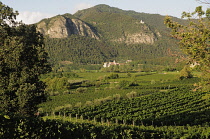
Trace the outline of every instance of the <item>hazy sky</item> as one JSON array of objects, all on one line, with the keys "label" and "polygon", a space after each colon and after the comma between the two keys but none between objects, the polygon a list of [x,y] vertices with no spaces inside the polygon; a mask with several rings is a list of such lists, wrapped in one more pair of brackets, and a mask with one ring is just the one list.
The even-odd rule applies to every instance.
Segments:
[{"label": "hazy sky", "polygon": [[133,10],[137,12],[152,13],[164,15],[169,15],[179,17],[181,17],[181,14],[183,11],[190,12],[194,11],[195,7],[202,5],[205,9],[209,6],[207,5],[203,5],[199,3],[195,0],[0,0],[1,1],[6,5],[7,5],[11,7],[15,10],[19,11],[20,15],[18,16],[18,20],[23,20],[23,22],[28,24],[37,22],[44,18],[51,17],[60,14],[69,13],[73,14],[78,10],[84,9],[100,4],[106,4],[110,6],[119,8],[125,10]]}]

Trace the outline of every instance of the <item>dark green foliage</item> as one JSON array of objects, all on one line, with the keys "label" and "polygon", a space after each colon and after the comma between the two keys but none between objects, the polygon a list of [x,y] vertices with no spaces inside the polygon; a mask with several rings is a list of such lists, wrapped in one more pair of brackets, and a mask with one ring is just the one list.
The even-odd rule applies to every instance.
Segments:
[{"label": "dark green foliage", "polygon": [[108,45],[101,41],[98,41],[94,39],[86,37],[84,37],[76,35],[73,35],[68,38],[62,39],[54,39],[46,38],[45,42],[46,46],[46,49],[49,54],[51,62],[53,63],[57,63],[61,61],[69,61],[75,63],[94,64],[100,64],[111,58],[116,56],[116,51],[114,47]]},{"label": "dark green foliage", "polygon": [[[64,64],[59,64],[61,63],[57,64],[53,67],[53,71],[56,72],[60,71],[63,72],[70,72],[74,70],[80,70],[80,72],[89,72],[91,70],[100,70],[102,66],[100,65],[102,64],[84,64],[80,63]],[[82,71],[83,68],[85,71]]]},{"label": "dark green foliage", "polygon": [[107,79],[118,79],[119,77],[119,75],[115,73],[110,74],[108,77],[107,75]]},{"label": "dark green foliage", "polygon": [[[39,33],[36,32],[36,27],[32,25],[30,26],[20,24],[17,28],[14,23],[12,27],[3,22],[5,21],[1,21],[0,31],[2,34],[0,37],[1,42],[0,43],[0,111],[6,113],[24,115],[33,115],[36,110],[37,110],[36,106],[40,103],[46,100],[46,95],[44,92],[45,84],[39,80],[39,75],[46,73],[51,69],[47,61],[47,54],[44,49],[43,40],[43,36]],[[13,20],[15,19],[15,14],[12,9],[5,13],[4,12],[5,6],[0,1],[0,16],[5,15],[5,14],[9,17],[3,17],[15,23]]]},{"label": "dark green foliage", "polygon": [[[169,51],[168,44],[164,44],[158,41],[153,45],[143,44],[135,44],[129,45],[123,44],[111,43],[95,40],[87,37],[83,37],[75,35],[73,35],[68,38],[60,39],[53,39],[47,38],[45,42],[46,46],[46,49],[49,54],[50,59],[51,63],[55,65],[55,70],[56,72],[59,68],[63,71],[68,71],[76,69],[80,69],[77,67],[81,67],[87,69],[91,69],[91,66],[88,67],[81,64],[101,64],[105,62],[113,61],[114,59],[118,59],[124,62],[129,59],[133,59],[139,63],[148,67],[141,66],[140,69],[147,69],[151,68],[155,69],[154,67],[158,65],[162,65],[163,70],[165,65],[177,67],[174,66],[176,57],[169,57]],[[119,71],[123,72],[127,72],[131,69],[134,68],[138,69],[138,67],[131,67],[128,65],[120,65],[122,66],[111,67],[106,70],[118,72]],[[60,61],[66,61],[73,62],[73,64],[66,65],[62,65]],[[103,66],[92,65],[98,69]],[[180,51],[174,48],[172,49],[176,51]]]},{"label": "dark green foliage", "polygon": [[50,92],[51,91],[57,91],[61,92],[59,91],[64,91],[70,88],[70,83],[68,82],[68,78],[64,77],[58,78],[57,77],[50,79],[51,78],[46,78],[46,79],[42,81],[46,82],[46,83],[47,86],[46,91]]},{"label": "dark green foliage", "polygon": [[56,139],[60,138],[61,139],[66,139],[70,138],[75,139],[89,139],[93,138],[102,139],[109,139],[113,138],[114,139],[125,138],[129,139],[138,138],[138,139],[143,138],[147,139],[148,138],[152,139],[173,138],[193,138],[206,139],[210,137],[209,131],[210,127],[208,126],[170,126],[166,127],[142,126],[138,127],[136,126],[114,125],[106,126],[94,124],[86,123],[78,123],[64,122],[60,120],[48,120],[44,121],[37,118],[19,118],[15,117],[11,119],[7,116],[0,115],[0,121],[1,119],[0,128],[0,138],[4,139],[9,138],[11,139],[16,138],[21,138],[40,139],[47,138]]},{"label": "dark green foliage", "polygon": [[122,88],[127,88],[133,86],[138,86],[138,84],[133,81],[132,81],[123,80],[119,82],[119,87]]},{"label": "dark green foliage", "polygon": [[57,72],[59,73],[50,72],[50,73],[42,75],[41,77],[42,79],[51,78],[52,79],[56,77],[59,78],[63,77],[70,78],[78,78],[79,76],[79,75],[73,72]]}]

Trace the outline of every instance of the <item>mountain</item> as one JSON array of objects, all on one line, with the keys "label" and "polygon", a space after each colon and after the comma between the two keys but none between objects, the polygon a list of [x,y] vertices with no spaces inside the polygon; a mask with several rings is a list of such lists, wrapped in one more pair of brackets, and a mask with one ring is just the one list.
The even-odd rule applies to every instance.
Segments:
[{"label": "mountain", "polygon": [[[121,37],[127,32],[131,34],[133,33],[134,34],[138,32],[145,33],[143,32],[151,33],[153,34],[155,38],[153,39],[157,39],[157,38],[161,39],[161,36],[165,36],[169,34],[170,30],[164,24],[164,18],[166,17],[158,14],[155,14],[141,13],[133,11],[128,11],[102,4],[83,10],[81,10],[75,13],[74,16],[96,27],[100,33],[105,35],[104,36],[110,35],[113,36]],[[182,24],[187,24],[186,20],[183,20],[178,18],[172,17],[174,21],[178,22]]]},{"label": "mountain", "polygon": [[[144,21],[146,24],[150,26],[150,29],[155,30],[157,30],[161,32],[161,33],[170,31],[166,27],[163,22],[165,17],[166,16],[158,15],[160,14],[155,14],[141,13],[129,10],[130,11],[123,10],[118,8],[112,7],[109,6],[104,4],[99,4],[101,5],[97,5],[91,8],[85,9],[86,10],[81,10],[75,13],[74,16],[79,18],[83,20],[88,22],[89,21],[95,18],[92,16],[98,13],[112,13],[119,14],[125,16],[125,15],[131,17],[135,19]],[[178,22],[182,24],[186,24],[187,23],[186,20],[184,20],[174,17],[172,17],[174,21]]]},{"label": "mountain", "polygon": [[[46,36],[46,49],[50,56],[50,60],[54,63],[58,63],[62,61],[69,61],[74,63],[91,64],[102,64],[103,62],[116,60],[119,61],[131,60],[136,61],[140,64],[161,65],[161,66],[168,65],[174,65],[178,62],[183,60],[183,55],[180,51],[177,41],[170,36],[170,31],[163,23],[165,17],[157,14],[140,13],[133,11],[127,11],[105,5],[98,5],[87,9],[78,11],[74,15],[68,14],[60,15],[50,18],[42,20],[36,24],[38,30]],[[173,17],[174,21],[184,24],[188,21]]]},{"label": "mountain", "polygon": [[106,5],[100,5],[92,8],[80,11],[79,11],[73,15],[88,23],[95,27],[102,36],[107,40],[115,42],[124,42],[127,44],[136,44],[140,43],[153,44],[157,39],[159,32],[158,32],[151,30],[149,26],[143,21],[124,14],[105,10],[103,10],[103,7],[108,7],[106,8],[112,9],[112,8]]}]

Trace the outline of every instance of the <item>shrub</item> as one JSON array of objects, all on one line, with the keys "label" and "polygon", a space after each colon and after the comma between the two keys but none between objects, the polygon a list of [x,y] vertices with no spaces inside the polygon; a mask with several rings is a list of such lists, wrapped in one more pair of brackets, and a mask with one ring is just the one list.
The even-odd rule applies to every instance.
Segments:
[{"label": "shrub", "polygon": [[157,82],[155,80],[151,80],[151,84],[155,84]]},{"label": "shrub", "polygon": [[64,94],[70,94],[70,92],[71,91],[67,90],[62,93]]},{"label": "shrub", "polygon": [[94,99],[94,105],[98,105],[102,104],[102,99]]},{"label": "shrub", "polygon": [[123,80],[119,82],[120,89],[121,88],[125,88],[129,87],[130,83],[129,81]]},{"label": "shrub", "polygon": [[109,79],[118,79],[119,77],[119,75],[115,73],[113,73],[109,75],[108,78]]},{"label": "shrub", "polygon": [[114,96],[113,94],[113,98],[115,101],[119,101],[121,98],[120,94],[115,94]]},{"label": "shrub", "polygon": [[101,83],[101,81],[100,83],[99,81],[95,83],[95,87],[98,87],[96,88],[100,87]]},{"label": "shrub", "polygon": [[130,99],[131,99],[137,96],[137,92],[133,91],[131,92],[126,94],[126,96]]},{"label": "shrub", "polygon": [[132,76],[131,73],[127,73],[127,76],[130,77]]},{"label": "shrub", "polygon": [[66,109],[72,109],[72,105],[70,104],[65,104],[64,107]]},{"label": "shrub", "polygon": [[74,107],[78,108],[82,107],[82,103],[81,102],[77,102]]},{"label": "shrub", "polygon": [[91,101],[86,101],[85,106],[92,106],[93,104],[93,102]]},{"label": "shrub", "polygon": [[112,96],[109,96],[103,99],[102,100],[103,103],[110,101],[114,100],[113,99]]},{"label": "shrub", "polygon": [[58,91],[54,91],[56,92],[50,92],[49,94],[52,96],[56,96],[60,94]]},{"label": "shrub", "polygon": [[109,90],[110,88],[109,87],[105,87],[104,90]]},{"label": "shrub", "polygon": [[179,80],[180,79],[181,80],[187,78],[192,78],[193,76],[191,72],[191,70],[189,66],[185,66],[180,72]]},{"label": "shrub", "polygon": [[94,82],[90,81],[84,81],[84,83],[83,81],[81,85],[87,87],[94,86],[96,84]]},{"label": "shrub", "polygon": [[63,73],[63,76],[69,78],[78,78],[80,76],[78,74],[71,72],[67,72]]},{"label": "shrub", "polygon": [[56,112],[58,112],[64,108],[64,106],[57,106],[59,107],[55,107],[54,110]]},{"label": "shrub", "polygon": [[79,87],[81,88],[77,88],[76,91],[76,93],[86,93],[87,92],[87,88]]},{"label": "shrub", "polygon": [[119,84],[115,86],[115,89],[120,89],[120,85]]}]

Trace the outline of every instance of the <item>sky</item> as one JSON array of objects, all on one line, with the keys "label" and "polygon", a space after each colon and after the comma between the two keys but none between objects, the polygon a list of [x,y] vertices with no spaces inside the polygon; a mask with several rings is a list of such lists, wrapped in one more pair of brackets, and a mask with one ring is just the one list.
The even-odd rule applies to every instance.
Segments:
[{"label": "sky", "polygon": [[[203,6],[205,10],[206,8],[210,8],[210,5],[208,5],[202,4],[195,0],[0,0],[3,4],[7,5],[15,10],[19,11],[19,17],[18,15],[17,20],[21,20],[25,23],[28,24],[32,24],[38,22],[42,19],[44,18],[48,18],[61,14],[69,13],[74,14],[76,11],[92,7],[99,4],[106,4],[112,7],[116,7],[125,10],[132,10],[138,12],[149,13],[154,14],[167,15],[174,16],[180,18],[183,11],[189,12],[193,12],[196,7],[199,6]],[[210,3],[210,0],[205,0],[209,1]]]}]

